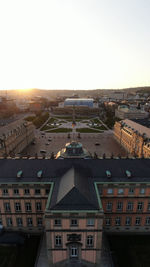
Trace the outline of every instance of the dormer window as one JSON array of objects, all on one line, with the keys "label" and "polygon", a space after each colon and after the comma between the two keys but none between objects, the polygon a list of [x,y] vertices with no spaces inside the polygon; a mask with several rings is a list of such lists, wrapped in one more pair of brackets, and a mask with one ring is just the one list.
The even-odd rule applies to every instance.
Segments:
[{"label": "dormer window", "polygon": [[37,177],[40,178],[42,177],[43,171],[41,170],[37,172]]},{"label": "dormer window", "polygon": [[21,178],[23,173],[23,171],[21,170],[17,172],[17,178]]},{"label": "dormer window", "polygon": [[131,172],[127,170],[126,171],[126,176],[129,178],[131,178]]},{"label": "dormer window", "polygon": [[111,172],[108,170],[106,170],[106,174],[109,179],[111,176]]}]

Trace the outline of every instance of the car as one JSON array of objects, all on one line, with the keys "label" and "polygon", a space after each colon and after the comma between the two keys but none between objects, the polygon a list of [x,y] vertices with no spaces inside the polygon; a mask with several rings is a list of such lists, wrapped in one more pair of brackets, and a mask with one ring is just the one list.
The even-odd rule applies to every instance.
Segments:
[{"label": "car", "polygon": [[53,140],[52,139],[48,139],[49,142]]},{"label": "car", "polygon": [[46,153],[46,150],[42,150],[44,149],[40,150],[40,153]]},{"label": "car", "polygon": [[37,143],[34,141],[33,140],[31,144],[34,145]]},{"label": "car", "polygon": [[101,145],[99,143],[95,143],[96,147],[97,146]]},{"label": "car", "polygon": [[47,145],[51,144],[49,143],[49,142],[45,144]]}]

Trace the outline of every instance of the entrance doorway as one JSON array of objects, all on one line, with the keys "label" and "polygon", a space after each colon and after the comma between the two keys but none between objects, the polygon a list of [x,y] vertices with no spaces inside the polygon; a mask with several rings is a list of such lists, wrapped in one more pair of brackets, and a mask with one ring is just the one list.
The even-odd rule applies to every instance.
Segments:
[{"label": "entrance doorway", "polygon": [[74,259],[78,259],[78,248],[74,246],[71,246],[70,249],[70,258]]}]

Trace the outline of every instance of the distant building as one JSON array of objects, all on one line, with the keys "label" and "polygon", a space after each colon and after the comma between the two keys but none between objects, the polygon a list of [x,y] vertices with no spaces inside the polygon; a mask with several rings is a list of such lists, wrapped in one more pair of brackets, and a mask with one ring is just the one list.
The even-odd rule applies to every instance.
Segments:
[{"label": "distant building", "polygon": [[16,121],[9,124],[0,128],[0,156],[13,155],[19,153],[27,146],[33,141],[34,137],[34,127],[32,123],[33,122],[29,122],[22,120],[16,120]]},{"label": "distant building", "polygon": [[29,104],[29,110],[33,112],[37,112],[42,111],[43,107],[43,103],[39,101],[30,101]]},{"label": "distant building", "polygon": [[143,119],[148,117],[148,112],[146,112],[143,110],[138,109],[134,108],[133,109],[128,107],[127,105],[120,105],[115,111],[115,117],[122,119]]},{"label": "distant building", "polygon": [[67,143],[65,147],[66,148],[64,148],[60,151],[57,153],[56,158],[57,159],[74,158],[82,158],[86,159],[91,158],[91,156],[89,152],[84,148],[83,148],[82,144],[78,142],[72,141],[71,143]]},{"label": "distant building", "polygon": [[65,107],[68,106],[86,106],[90,108],[93,108],[94,104],[93,105],[94,101],[92,98],[88,99],[89,98],[85,99],[87,98],[68,98],[64,101],[64,105]]},{"label": "distant building", "polygon": [[129,153],[138,157],[146,157],[144,158],[150,157],[150,122],[147,120],[131,120],[127,119],[115,123],[114,128],[114,137]]}]

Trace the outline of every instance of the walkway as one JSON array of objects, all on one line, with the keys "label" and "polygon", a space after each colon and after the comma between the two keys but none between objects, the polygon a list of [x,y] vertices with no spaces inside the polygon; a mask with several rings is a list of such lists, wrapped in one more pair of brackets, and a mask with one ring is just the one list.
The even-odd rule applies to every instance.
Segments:
[{"label": "walkway", "polygon": [[43,238],[42,242],[41,240],[41,245],[39,253],[39,257],[34,267],[49,267],[47,254],[46,245],[46,238],[44,233]]}]

